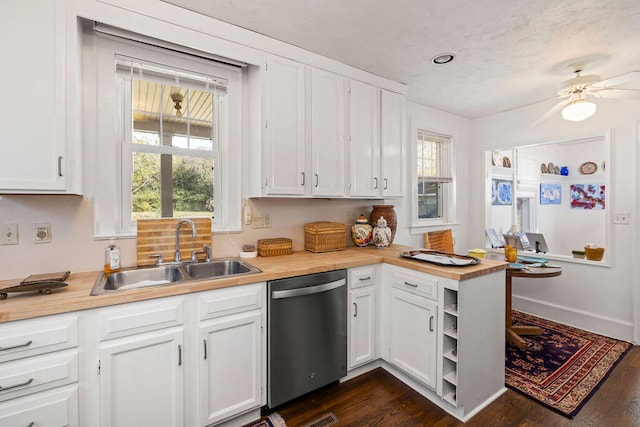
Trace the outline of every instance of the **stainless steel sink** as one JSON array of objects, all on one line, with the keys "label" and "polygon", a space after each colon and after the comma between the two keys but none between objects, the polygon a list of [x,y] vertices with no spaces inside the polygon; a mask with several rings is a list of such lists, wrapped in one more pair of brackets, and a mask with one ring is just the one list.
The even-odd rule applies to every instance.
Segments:
[{"label": "stainless steel sink", "polygon": [[209,262],[201,263],[193,263],[185,265],[185,270],[188,276],[194,279],[200,279],[218,277],[224,277],[228,276],[250,274],[260,272],[260,270],[238,259],[232,258],[223,259],[213,260]]},{"label": "stainless steel sink", "polygon": [[239,259],[233,258],[223,258],[201,263],[191,262],[153,267],[133,268],[127,268],[115,273],[105,275],[102,271],[98,276],[90,295],[98,295],[148,287],[173,285],[191,281],[222,278],[226,277],[259,273],[260,270]]}]

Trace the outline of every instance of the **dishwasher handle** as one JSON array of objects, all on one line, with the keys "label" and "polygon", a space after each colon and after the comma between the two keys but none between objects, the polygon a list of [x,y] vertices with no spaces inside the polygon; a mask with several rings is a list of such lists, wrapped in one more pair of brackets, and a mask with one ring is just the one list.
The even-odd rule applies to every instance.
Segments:
[{"label": "dishwasher handle", "polygon": [[277,291],[272,291],[271,296],[272,299],[280,299],[301,296],[315,294],[339,288],[346,285],[346,281],[344,278],[339,280],[319,285],[312,286],[294,289]]}]

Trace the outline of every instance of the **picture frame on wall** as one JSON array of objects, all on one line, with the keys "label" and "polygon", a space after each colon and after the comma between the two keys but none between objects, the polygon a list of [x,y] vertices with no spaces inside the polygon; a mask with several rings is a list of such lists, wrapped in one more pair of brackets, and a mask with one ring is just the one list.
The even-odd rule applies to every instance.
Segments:
[{"label": "picture frame on wall", "polygon": [[540,183],[540,205],[560,205],[562,201],[562,185],[558,183]]},{"label": "picture frame on wall", "polygon": [[512,205],[513,201],[513,185],[512,181],[508,180],[492,179],[492,205],[501,205],[508,206]]}]

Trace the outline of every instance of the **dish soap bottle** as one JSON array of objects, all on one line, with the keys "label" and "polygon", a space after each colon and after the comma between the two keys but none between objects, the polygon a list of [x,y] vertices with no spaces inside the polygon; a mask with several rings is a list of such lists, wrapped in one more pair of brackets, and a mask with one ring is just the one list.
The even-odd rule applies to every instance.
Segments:
[{"label": "dish soap bottle", "polygon": [[120,248],[114,244],[114,240],[110,240],[109,245],[105,250],[104,274],[109,274],[120,271],[121,267],[120,254]]}]

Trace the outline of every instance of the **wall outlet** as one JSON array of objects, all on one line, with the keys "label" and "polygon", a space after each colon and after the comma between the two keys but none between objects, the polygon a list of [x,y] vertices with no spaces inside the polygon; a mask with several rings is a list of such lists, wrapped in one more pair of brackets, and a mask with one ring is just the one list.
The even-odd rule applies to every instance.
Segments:
[{"label": "wall outlet", "polygon": [[616,224],[630,224],[630,213],[617,213],[613,214],[613,223]]},{"label": "wall outlet", "polygon": [[19,243],[18,234],[18,224],[0,224],[0,245],[15,245]]},{"label": "wall outlet", "polygon": [[263,228],[271,228],[271,219],[270,214],[266,213],[267,214],[256,214],[252,216],[252,228],[256,229]]},{"label": "wall outlet", "polygon": [[51,242],[51,227],[49,223],[43,223],[39,224],[34,224],[34,239],[35,243],[47,243]]}]

